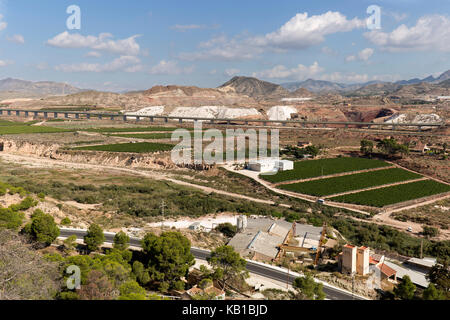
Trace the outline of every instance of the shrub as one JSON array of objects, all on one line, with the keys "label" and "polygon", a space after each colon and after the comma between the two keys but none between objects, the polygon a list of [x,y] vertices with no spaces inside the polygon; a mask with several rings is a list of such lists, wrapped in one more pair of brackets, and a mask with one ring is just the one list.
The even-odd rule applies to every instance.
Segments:
[{"label": "shrub", "polygon": [[70,219],[67,217],[63,218],[61,221],[61,225],[63,225],[67,226],[71,224],[72,223]]},{"label": "shrub", "polygon": [[38,213],[34,215],[32,219],[31,226],[31,234],[35,239],[36,241],[44,244],[48,246],[60,235],[60,231],[55,222],[53,217],[51,215]]},{"label": "shrub", "polygon": [[222,223],[224,224],[219,224],[216,228],[216,230],[220,232],[226,236],[231,238],[232,237],[237,233],[237,227],[232,225],[231,223]]}]

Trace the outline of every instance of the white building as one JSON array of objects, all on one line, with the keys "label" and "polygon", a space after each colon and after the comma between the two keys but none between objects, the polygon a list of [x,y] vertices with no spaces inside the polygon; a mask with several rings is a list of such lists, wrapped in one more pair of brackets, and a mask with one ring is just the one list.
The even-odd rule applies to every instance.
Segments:
[{"label": "white building", "polygon": [[285,160],[281,160],[277,158],[265,158],[267,159],[262,159],[251,161],[248,166],[248,169],[254,171],[264,173],[264,172],[285,171],[293,170],[294,168],[294,163],[293,161]]}]

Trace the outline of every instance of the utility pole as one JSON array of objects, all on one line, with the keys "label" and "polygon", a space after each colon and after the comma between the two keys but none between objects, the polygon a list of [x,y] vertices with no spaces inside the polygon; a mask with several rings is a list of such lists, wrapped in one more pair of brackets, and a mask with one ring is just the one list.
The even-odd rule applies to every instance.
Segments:
[{"label": "utility pole", "polygon": [[420,258],[423,259],[423,237],[421,240],[421,245]]},{"label": "utility pole", "polygon": [[286,289],[289,290],[289,286],[290,270],[290,261],[288,261],[288,271],[287,276]]},{"label": "utility pole", "polygon": [[352,273],[352,300],[354,300],[354,281],[355,275],[356,274]]},{"label": "utility pole", "polygon": [[161,225],[161,229],[165,228],[164,227],[164,223],[165,209],[167,207],[164,200],[162,200],[161,203],[160,207],[162,216],[163,216],[163,220]]}]

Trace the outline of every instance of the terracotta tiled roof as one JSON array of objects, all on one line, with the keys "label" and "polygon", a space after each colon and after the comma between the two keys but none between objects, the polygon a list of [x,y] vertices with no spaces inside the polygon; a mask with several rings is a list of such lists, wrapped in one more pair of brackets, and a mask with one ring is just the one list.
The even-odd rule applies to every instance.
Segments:
[{"label": "terracotta tiled roof", "polygon": [[398,272],[395,270],[383,263],[379,267],[380,271],[388,277],[390,277],[396,274]]},{"label": "terracotta tiled roof", "polygon": [[371,264],[375,264],[375,265],[379,263],[380,262],[372,257],[369,257],[369,263]]}]

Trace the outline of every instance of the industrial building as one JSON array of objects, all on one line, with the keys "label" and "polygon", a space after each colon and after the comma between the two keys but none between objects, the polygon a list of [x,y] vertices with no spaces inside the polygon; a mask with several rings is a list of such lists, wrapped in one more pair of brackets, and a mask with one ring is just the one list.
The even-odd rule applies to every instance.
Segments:
[{"label": "industrial building", "polygon": [[[283,220],[276,220],[268,218],[253,218],[245,219],[242,217],[238,217],[238,233],[230,240],[229,245],[231,246],[244,257],[256,260],[265,261],[271,261],[276,258],[280,250],[280,246],[284,243],[286,238],[293,228],[293,224]],[[294,239],[304,248],[318,248],[320,239],[322,228],[299,224],[295,224],[295,232]]]},{"label": "industrial building", "polygon": [[370,271],[370,249],[366,247],[358,247],[347,244],[343,248],[343,252],[339,255],[338,260],[339,269],[345,274],[352,274],[367,275]]},{"label": "industrial building", "polygon": [[251,161],[249,162],[248,169],[254,171],[264,173],[282,171],[286,171],[293,170],[294,168],[294,162],[289,160],[281,160],[277,158],[264,158],[266,159],[262,159]]}]

